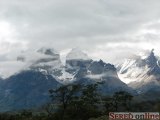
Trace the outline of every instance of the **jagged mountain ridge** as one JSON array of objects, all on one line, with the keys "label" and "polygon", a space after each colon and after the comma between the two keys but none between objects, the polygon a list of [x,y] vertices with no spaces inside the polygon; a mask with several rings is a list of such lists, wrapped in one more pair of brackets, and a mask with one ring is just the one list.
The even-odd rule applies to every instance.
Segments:
[{"label": "jagged mountain ridge", "polygon": [[120,78],[123,79],[131,80],[131,81],[128,85],[133,88],[137,90],[140,93],[144,93],[153,89],[159,89],[160,87],[160,70],[158,58],[154,54],[154,50],[151,50],[151,52],[145,56],[139,56],[129,59],[125,60],[125,62],[119,66],[118,65],[118,70]]},{"label": "jagged mountain ridge", "polygon": [[77,58],[77,57],[73,59],[73,56],[72,59],[67,59],[66,62],[66,71],[74,75],[74,79],[73,82],[82,84],[86,84],[99,82],[103,82],[105,84],[100,85],[101,91],[102,93],[107,94],[113,93],[117,91],[124,90],[128,91],[133,93],[132,89],[131,89],[124,83],[119,79],[117,73],[116,69],[113,64],[106,63],[101,60],[97,61],[94,61],[87,56],[86,54],[82,53],[82,51],[73,49],[69,54],[69,58],[71,58],[70,55],[71,54],[73,55],[74,52],[74,55],[76,50],[78,55],[79,52],[80,56],[84,56],[81,58]]},{"label": "jagged mountain ridge", "polygon": [[93,84],[97,82],[101,82],[104,84],[100,84],[99,87],[101,93],[105,95],[108,94],[113,94],[115,92],[123,90],[123,91],[127,91],[133,94],[135,94],[135,92],[119,79],[117,74],[116,69],[114,66],[114,65],[104,63],[101,59],[100,61],[92,61],[90,65],[86,68],[82,68],[80,71],[76,80],[75,83],[84,84],[88,84],[92,83]]}]

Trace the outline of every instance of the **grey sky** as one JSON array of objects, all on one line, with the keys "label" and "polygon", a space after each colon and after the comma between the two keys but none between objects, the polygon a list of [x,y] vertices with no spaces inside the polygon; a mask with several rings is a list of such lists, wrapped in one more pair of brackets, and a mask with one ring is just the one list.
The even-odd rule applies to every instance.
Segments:
[{"label": "grey sky", "polygon": [[143,50],[155,48],[157,54],[159,54],[160,32],[160,0],[78,0],[26,0],[0,0],[0,53],[4,61],[5,59],[5,53],[9,56],[13,56],[17,53],[22,50],[33,49],[37,49],[43,46],[49,46],[54,48],[60,51],[64,54],[71,48],[78,47],[84,50],[93,58],[101,58],[108,62],[114,62],[124,57],[133,52],[137,52],[141,49]]}]

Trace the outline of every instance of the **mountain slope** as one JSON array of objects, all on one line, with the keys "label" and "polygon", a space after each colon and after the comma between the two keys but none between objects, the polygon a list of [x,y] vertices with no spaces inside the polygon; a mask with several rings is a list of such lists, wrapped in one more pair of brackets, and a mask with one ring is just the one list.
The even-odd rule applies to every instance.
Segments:
[{"label": "mountain slope", "polygon": [[160,85],[160,69],[158,61],[158,59],[154,54],[154,50],[151,51],[151,52],[144,56],[138,56],[131,59],[126,60],[125,62],[118,67],[119,74],[120,78],[126,80],[124,79],[132,81],[128,84],[128,85],[133,88],[140,92],[138,93],[143,93],[153,89],[159,89]]},{"label": "mountain slope", "polygon": [[79,76],[81,77],[77,77],[77,81],[75,81],[76,83],[83,84],[93,84],[98,82],[99,83],[103,83],[99,85],[99,89],[101,93],[101,94],[106,95],[112,94],[118,91],[122,91],[121,90],[130,92],[131,94],[135,94],[135,91],[127,86],[127,85],[120,80],[117,74],[116,69],[114,66],[114,65],[104,63],[101,59],[100,61],[95,61],[91,62],[91,64],[86,68],[81,70],[81,74]]},{"label": "mountain slope", "polygon": [[24,71],[7,79],[3,81],[3,84],[1,84],[1,91],[2,89],[0,96],[0,111],[10,111],[16,109],[16,110],[21,109],[33,108],[38,107],[46,103],[49,99],[49,95],[48,90],[52,88],[56,88],[61,85],[60,83],[55,80],[52,76],[48,75],[43,75],[42,73],[33,71]]}]

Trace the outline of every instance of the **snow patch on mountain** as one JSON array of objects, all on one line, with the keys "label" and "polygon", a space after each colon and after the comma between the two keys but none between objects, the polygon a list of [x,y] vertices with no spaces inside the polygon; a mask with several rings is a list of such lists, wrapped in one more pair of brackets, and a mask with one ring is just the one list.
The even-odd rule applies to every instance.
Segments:
[{"label": "snow patch on mountain", "polygon": [[119,72],[118,75],[120,79],[124,82],[128,84],[135,81],[139,81],[143,79],[144,77],[148,76],[147,73],[150,69],[146,66],[142,68],[140,68],[134,67],[126,69],[127,71],[127,72],[122,74],[122,72]]},{"label": "snow patch on mountain", "polygon": [[123,63],[119,72],[122,73],[130,67],[136,62],[136,60],[126,59],[124,63]]},{"label": "snow patch on mountain", "polygon": [[69,73],[70,72],[68,72],[64,69],[66,68],[62,69],[61,73],[62,73],[59,77],[58,75],[58,79],[60,79],[62,81],[70,81],[74,80],[74,75]]}]

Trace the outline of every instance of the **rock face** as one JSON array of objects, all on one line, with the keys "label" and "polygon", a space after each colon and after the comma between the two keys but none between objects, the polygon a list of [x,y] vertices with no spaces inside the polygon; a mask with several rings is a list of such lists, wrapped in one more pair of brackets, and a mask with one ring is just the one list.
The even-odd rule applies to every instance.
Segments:
[{"label": "rock face", "polygon": [[17,57],[17,62],[22,63],[25,67],[14,74],[0,81],[0,111],[5,111],[25,109],[38,107],[46,103],[49,99],[48,90],[52,88],[56,88],[61,85],[71,83],[84,84],[88,84],[100,82],[104,82],[99,87],[100,92],[103,94],[112,94],[117,91],[124,90],[133,93],[133,90],[120,80],[117,74],[116,68],[111,64],[103,62],[102,60],[98,61],[94,61],[88,57],[85,53],[78,49],[72,49],[70,53],[66,56],[66,65],[61,64],[60,55],[54,49],[46,48],[42,48],[32,53],[24,53]]},{"label": "rock face", "polygon": [[104,95],[113,94],[115,92],[123,90],[123,91],[127,91],[133,94],[135,93],[135,92],[119,79],[117,74],[116,67],[115,69],[114,65],[104,63],[101,59],[100,61],[92,61],[89,66],[80,71],[77,78],[76,83],[84,84],[88,84],[100,82],[103,83],[99,85],[99,89],[102,94]]},{"label": "rock face", "polygon": [[137,90],[140,93],[144,93],[154,89],[160,89],[160,69],[158,59],[154,54],[154,50],[151,51],[151,52],[144,56],[138,56],[131,59],[126,60],[125,62],[118,67],[119,75],[121,79],[127,79],[132,81],[128,84],[128,85],[133,88]]}]

